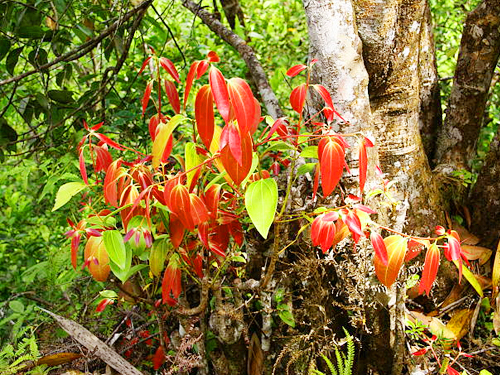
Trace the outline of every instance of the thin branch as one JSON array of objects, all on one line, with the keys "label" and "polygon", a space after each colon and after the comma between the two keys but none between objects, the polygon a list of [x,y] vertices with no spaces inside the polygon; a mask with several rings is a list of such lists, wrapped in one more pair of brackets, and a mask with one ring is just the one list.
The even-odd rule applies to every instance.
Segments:
[{"label": "thin branch", "polygon": [[254,51],[244,40],[235,33],[227,28],[212,14],[197,4],[190,0],[182,0],[183,6],[191,11],[194,15],[199,17],[205,25],[207,25],[213,32],[230,45],[235,48],[244,60],[255,83],[258,89],[269,114],[275,119],[283,116],[283,112],[280,107],[278,100],[267,79],[267,76]]},{"label": "thin branch", "polygon": [[14,82],[16,82],[24,78],[34,74],[41,70],[48,69],[61,62],[67,62],[75,60],[85,55],[91,51],[105,38],[116,30],[134,15],[144,9],[146,9],[152,4],[153,0],[146,0],[117,20],[100,34],[74,49],[43,65],[42,65],[37,69],[30,70],[19,75],[2,81],[0,81],[0,86]]}]

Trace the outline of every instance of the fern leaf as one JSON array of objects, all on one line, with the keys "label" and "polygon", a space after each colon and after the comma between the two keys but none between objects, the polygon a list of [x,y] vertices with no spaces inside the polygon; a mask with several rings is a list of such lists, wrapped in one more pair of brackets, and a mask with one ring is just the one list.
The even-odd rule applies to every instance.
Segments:
[{"label": "fern leaf", "polygon": [[327,365],[331,373],[331,375],[338,375],[333,364],[326,356],[322,354],[321,356]]}]

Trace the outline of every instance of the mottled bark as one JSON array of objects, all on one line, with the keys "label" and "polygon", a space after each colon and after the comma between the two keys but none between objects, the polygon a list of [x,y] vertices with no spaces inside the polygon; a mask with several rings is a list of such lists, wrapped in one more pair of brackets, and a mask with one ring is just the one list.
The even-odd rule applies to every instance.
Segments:
[{"label": "mottled bark", "polygon": [[472,211],[472,233],[479,235],[482,239],[482,243],[489,246],[497,245],[500,235],[500,139],[500,130],[491,144],[490,149],[481,172],[469,198]]},{"label": "mottled bark", "polygon": [[434,225],[443,222],[440,213],[442,206],[438,189],[431,172],[423,147],[419,131],[422,87],[419,65],[421,52],[423,29],[428,28],[427,5],[425,0],[393,0],[388,3],[384,1],[360,0],[356,2],[357,20],[360,36],[363,41],[363,55],[370,78],[369,90],[374,130],[379,147],[379,156],[381,167],[391,180],[395,180],[398,193],[397,198],[400,202],[394,215],[395,228],[416,233],[429,232]]},{"label": "mottled bark", "polygon": [[238,51],[245,62],[264,103],[269,115],[275,119],[284,116],[278,101],[267,79],[266,73],[264,71],[252,48],[245,41],[232,31],[225,27],[215,16],[192,1],[188,0],[183,0],[182,4],[194,14],[200,18],[210,29],[222,39]]},{"label": "mottled bark", "polygon": [[439,138],[436,156],[442,170],[469,169],[470,163],[476,154],[476,145],[482,122],[483,115],[493,73],[500,54],[500,0],[484,0],[473,11],[468,14],[462,37],[459,55],[452,89],[446,114],[446,120]]},{"label": "mottled bark", "polygon": [[420,41],[418,61],[418,69],[420,84],[420,102],[419,125],[420,133],[424,149],[432,169],[436,143],[437,135],[442,126],[442,115],[440,91],[439,87],[435,48],[432,26],[432,16],[428,2],[425,7],[420,36]]},{"label": "mottled bark", "polygon": [[226,17],[231,28],[233,31],[235,28],[235,23],[237,16],[239,21],[242,26],[245,26],[244,15],[238,0],[220,0]]}]

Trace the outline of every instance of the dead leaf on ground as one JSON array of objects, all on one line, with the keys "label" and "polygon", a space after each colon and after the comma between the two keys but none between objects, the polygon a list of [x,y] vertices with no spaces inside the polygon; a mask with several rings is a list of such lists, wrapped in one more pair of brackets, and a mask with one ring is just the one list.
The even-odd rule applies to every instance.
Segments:
[{"label": "dead leaf on ground", "polygon": [[480,239],[476,236],[472,234],[465,228],[459,224],[453,221],[452,224],[452,229],[456,231],[459,235],[462,242],[467,245],[476,245],[479,243]]},{"label": "dead leaf on ground", "polygon": [[468,260],[479,260],[479,265],[484,265],[490,258],[492,254],[492,250],[485,247],[478,246],[466,245],[462,244],[461,247],[463,251],[464,254]]},{"label": "dead leaf on ground", "polygon": [[81,357],[83,355],[79,353],[63,352],[62,353],[58,353],[44,356],[37,361],[37,365],[40,365],[45,364],[50,367],[60,365],[71,362],[72,361]]},{"label": "dead leaf on ground", "polygon": [[421,322],[426,326],[427,326],[430,332],[440,338],[448,339],[456,342],[456,337],[455,333],[451,330],[439,319],[435,317],[431,317],[419,312],[415,311],[411,311],[407,315],[407,319],[413,322],[417,320]]},{"label": "dead leaf on ground", "polygon": [[464,291],[466,287],[465,283],[460,283],[462,284],[455,284],[455,285],[452,289],[449,294],[441,304],[439,309],[442,310],[446,307],[457,301],[461,298]]},{"label": "dead leaf on ground", "polygon": [[62,317],[48,310],[39,307],[39,309],[45,312],[55,319],[57,322],[65,331],[94,355],[98,357],[121,374],[134,375],[144,375],[110,347],[103,342],[81,325],[71,320]]},{"label": "dead leaf on ground", "polygon": [[463,309],[458,311],[452,316],[450,320],[446,326],[455,336],[456,340],[460,340],[464,335],[466,335],[470,328],[470,323],[475,310],[470,309]]}]

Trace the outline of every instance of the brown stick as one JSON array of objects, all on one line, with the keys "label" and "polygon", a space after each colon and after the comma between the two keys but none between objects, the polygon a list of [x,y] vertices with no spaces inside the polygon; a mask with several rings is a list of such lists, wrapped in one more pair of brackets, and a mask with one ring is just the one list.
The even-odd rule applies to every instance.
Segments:
[{"label": "brown stick", "polygon": [[183,0],[182,5],[201,19],[203,23],[222,39],[237,50],[245,62],[259,91],[268,113],[275,119],[283,116],[283,112],[280,107],[278,100],[267,79],[267,77],[253,49],[241,38],[235,33],[224,26],[213,14],[202,8],[197,4],[190,0]]}]

